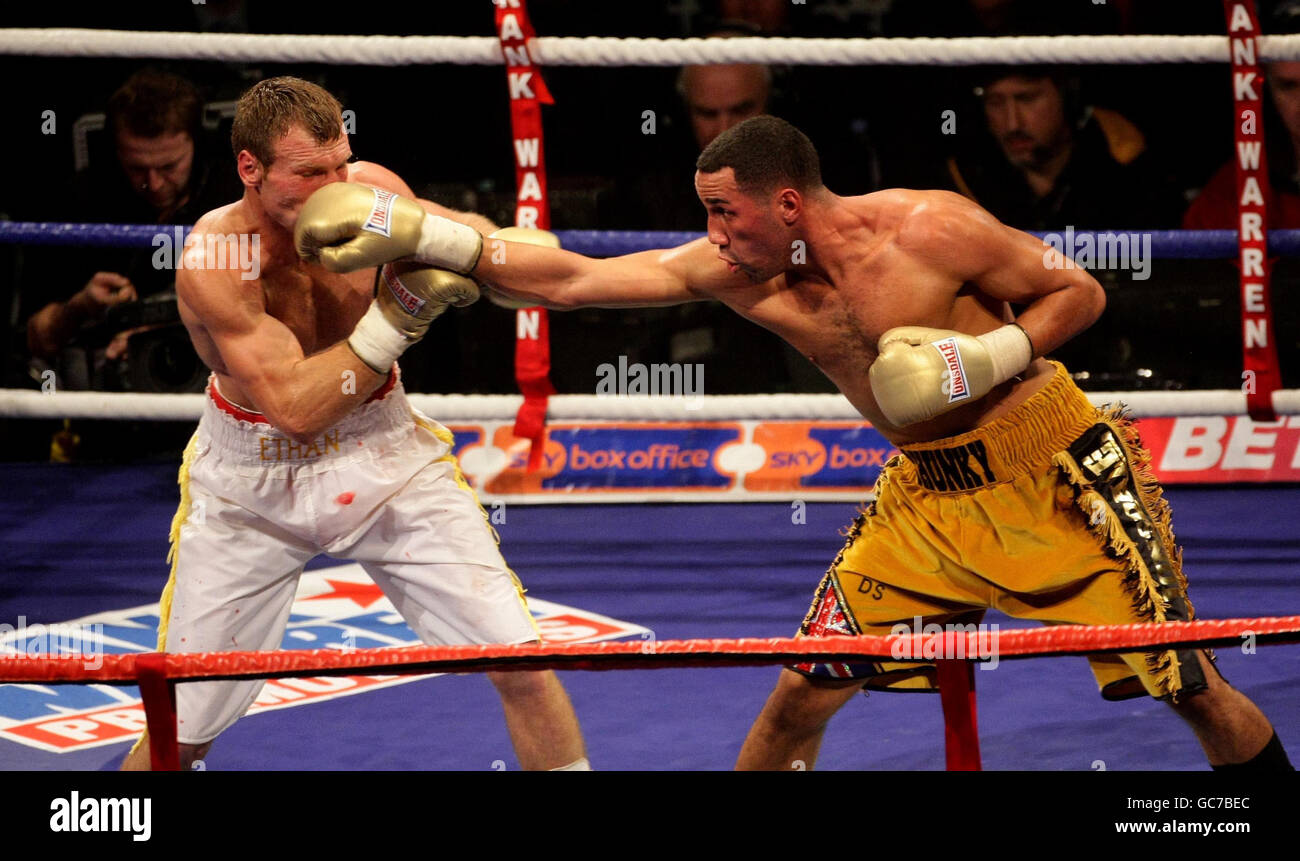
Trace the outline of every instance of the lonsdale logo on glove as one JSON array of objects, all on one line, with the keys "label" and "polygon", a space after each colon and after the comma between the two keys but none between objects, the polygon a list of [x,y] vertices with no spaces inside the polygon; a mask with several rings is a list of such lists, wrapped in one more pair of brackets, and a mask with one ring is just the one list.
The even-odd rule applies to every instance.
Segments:
[{"label": "lonsdale logo on glove", "polygon": [[954,331],[910,326],[889,329],[879,339],[879,353],[869,370],[872,393],[884,417],[898,428],[926,420],[986,395],[990,390],[1026,368],[1033,357],[1033,348],[1027,333],[1014,322],[977,337]]},{"label": "lonsdale logo on glove", "polygon": [[387,237],[391,236],[392,201],[396,195],[386,190],[374,188],[375,202],[370,214],[363,226],[364,229]]},{"label": "lonsdale logo on glove", "polygon": [[381,269],[385,283],[398,303],[411,315],[418,316],[421,310],[426,305],[426,300],[419,297],[406,288],[394,273],[391,266],[384,265]]},{"label": "lonsdale logo on glove", "polygon": [[970,397],[971,395],[957,342],[954,338],[947,338],[933,343],[934,348],[941,354],[947,368],[947,372],[944,376],[941,385],[941,391],[948,396],[948,403],[953,403]]}]

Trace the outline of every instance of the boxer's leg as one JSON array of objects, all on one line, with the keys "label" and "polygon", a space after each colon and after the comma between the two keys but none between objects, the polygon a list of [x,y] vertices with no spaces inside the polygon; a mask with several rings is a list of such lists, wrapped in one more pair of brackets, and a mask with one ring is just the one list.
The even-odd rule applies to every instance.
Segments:
[{"label": "boxer's leg", "polygon": [[798,770],[813,769],[825,729],[831,717],[862,688],[862,680],[819,679],[788,669],[783,669],[777,684],[745,739],[735,767],[739,770]]},{"label": "boxer's leg", "polygon": [[517,756],[522,767],[529,770],[568,769],[585,770],[586,754],[576,714],[566,692],[553,671],[491,672],[486,674],[495,687],[502,701],[506,723]]},{"label": "boxer's leg", "polygon": [[1172,709],[1190,725],[1202,746],[1211,766],[1215,768],[1251,765],[1257,767],[1290,769],[1290,763],[1279,742],[1273,745],[1276,736],[1269,721],[1251,700],[1226,682],[1203,651],[1196,651],[1206,686],[1203,690],[1169,703]]},{"label": "boxer's leg", "polygon": [[[121,771],[152,771],[150,741],[147,729],[138,744],[132,748],[120,767]],[[213,742],[208,742],[202,745],[178,744],[180,769],[184,771],[192,770],[193,763],[205,759],[212,746]]]},{"label": "boxer's leg", "polygon": [[[279,649],[302,567],[317,551],[285,531],[208,489],[200,476],[206,468],[197,461],[189,477],[183,477],[181,513],[173,530],[174,567],[161,604],[159,651],[200,652]],[[205,756],[216,736],[236,721],[250,707],[266,680],[191,682],[177,686],[178,736],[182,769]],[[122,770],[146,770],[151,767],[147,733],[123,760]]]},{"label": "boxer's leg", "polygon": [[[926,538],[935,523],[954,522],[953,500],[942,500],[923,492],[894,460],[887,466],[875,488],[876,498],[846,531],[846,543],[821,582],[798,636],[889,635],[899,623],[910,629],[915,624],[944,623],[978,617],[984,584],[966,572]],[[892,691],[936,691],[937,687],[933,662],[882,659],[797,664],[782,671],[776,687],[745,739],[735,768],[778,770],[813,768],[828,720],[861,689]]]},{"label": "boxer's leg", "polygon": [[[329,548],[329,552],[358,560],[424,642],[432,644],[516,644],[541,640],[524,600],[522,587],[501,556],[487,517],[450,455],[425,466],[390,499],[371,526],[348,547]],[[551,671],[487,673],[501,697],[507,724],[521,765],[528,769],[553,769],[585,761],[585,748],[573,708],[557,677]]]},{"label": "boxer's leg", "polygon": [[[1060,522],[1061,536],[1053,545],[1064,549],[1070,541],[1078,548],[1067,556],[1091,562],[1082,569],[1090,573],[1070,598],[1050,608],[1002,607],[1013,615],[1077,624],[1125,624],[1135,622],[1189,621],[1194,618],[1167,504],[1147,465],[1148,457],[1131,425],[1117,413],[1111,413],[1054,459],[1073,498],[1055,519],[1044,511],[1040,523]],[[1105,697],[1115,699],[1148,693],[1165,701],[1192,727],[1212,767],[1247,764],[1265,768],[1291,767],[1266,717],[1246,696],[1225,681],[1205,651],[1186,649],[1162,652],[1096,656],[1091,661]]]}]

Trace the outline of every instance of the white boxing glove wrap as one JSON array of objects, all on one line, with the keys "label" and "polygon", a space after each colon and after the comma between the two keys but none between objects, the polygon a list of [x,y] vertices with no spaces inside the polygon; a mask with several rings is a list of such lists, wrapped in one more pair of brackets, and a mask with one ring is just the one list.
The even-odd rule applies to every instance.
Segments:
[{"label": "white boxing glove wrap", "polygon": [[408,338],[388,321],[376,300],[371,303],[366,313],[358,323],[348,339],[348,345],[365,364],[377,373],[387,374],[398,357],[415,341]]},{"label": "white boxing glove wrap", "polygon": [[476,265],[482,252],[483,236],[473,228],[440,216],[426,214],[421,223],[419,240],[415,256],[417,260],[430,265],[464,274],[472,271]]},{"label": "white boxing glove wrap", "polygon": [[998,385],[1023,371],[1029,365],[1033,355],[1033,348],[1029,337],[1023,328],[1015,324],[1008,324],[976,338],[987,349],[993,365],[993,385]]}]

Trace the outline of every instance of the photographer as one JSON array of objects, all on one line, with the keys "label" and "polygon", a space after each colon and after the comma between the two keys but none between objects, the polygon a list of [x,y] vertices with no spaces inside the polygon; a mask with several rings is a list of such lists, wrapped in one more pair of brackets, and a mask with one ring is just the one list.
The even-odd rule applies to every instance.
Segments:
[{"label": "photographer", "polygon": [[[176,261],[180,252],[161,256],[156,249],[48,249],[43,260],[33,254],[24,279],[24,303],[39,308],[27,321],[27,346],[36,363],[56,367],[61,388],[123,389],[153,391],[196,391],[207,374],[197,359],[176,349],[188,344],[175,309],[173,268],[157,261]],[[88,222],[188,224],[218,201],[228,198],[235,183],[233,173],[214,171],[202,140],[202,99],[193,85],[176,75],[144,69],[131,76],[109,99],[105,126],[116,155],[111,167],[94,166],[77,177],[52,219]]]},{"label": "photographer", "polygon": [[[31,377],[45,380],[52,369],[57,389],[160,392],[200,392],[208,372],[193,350],[179,318],[174,291],[175,267],[183,249],[144,248],[46,247],[27,252],[19,285]],[[204,137],[202,96],[190,82],[174,74],[147,69],[134,73],[108,100],[104,135],[114,157],[100,159],[93,143],[90,167],[75,176],[63,194],[49,195],[45,209],[35,214],[43,220],[124,224],[191,224],[199,215],[237,194],[237,177],[210,156],[215,144]],[[184,436],[161,424],[139,425],[65,421],[51,443],[33,439],[32,446],[49,446],[52,460],[108,459],[154,453],[161,456],[184,445]],[[179,239],[168,230],[157,241]]]}]

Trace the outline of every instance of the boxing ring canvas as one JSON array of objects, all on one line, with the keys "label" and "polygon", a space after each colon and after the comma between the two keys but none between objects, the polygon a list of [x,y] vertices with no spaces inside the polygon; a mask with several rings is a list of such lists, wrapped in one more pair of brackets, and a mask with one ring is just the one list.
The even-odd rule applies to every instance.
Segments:
[{"label": "boxing ring canvas", "polygon": [[[529,470],[513,437],[518,401],[482,400],[458,414],[447,400],[421,410],[456,429],[462,465],[485,495],[507,560],[528,586],[538,627],[556,642],[786,637],[794,633],[819,580],[891,446],[843,401],[814,409],[800,395],[740,416],[724,397],[718,414],[693,413],[694,429],[672,428],[679,405],[660,398],[646,414],[614,416],[563,395],[550,401],[539,470]],[[1256,20],[1229,18],[1229,36],[1022,37],[1002,39],[691,40],[527,38],[512,13],[498,15],[497,37],[339,37],[22,30],[0,31],[0,52],[26,57],[89,55],[306,64],[502,64],[511,76],[545,67],[749,63],[890,65],[1224,63],[1256,67]],[[167,537],[177,503],[176,464],[124,466],[2,464],[0,480],[15,491],[0,500],[0,658],[55,645],[54,630],[90,630],[91,646],[118,653],[150,652],[156,639],[158,593],[167,579]],[[1211,393],[1176,411],[1146,410],[1144,433],[1161,468],[1197,614],[1202,619],[1294,614],[1298,608],[1300,393],[1281,390],[1274,356],[1259,386]],[[254,711],[221,736],[203,767],[213,770],[516,770],[496,693],[481,673],[432,677],[336,676],[273,680]],[[1205,770],[1205,755],[1174,714],[1150,697],[1106,703],[1078,656],[982,663],[976,671],[984,767],[997,770]],[[709,770],[730,768],[779,671],[770,667],[563,672],[595,768],[609,770]],[[0,683],[0,768],[21,770],[114,769],[144,724],[138,693],[129,685]],[[875,693],[855,700],[832,720],[817,766],[832,770],[941,770],[945,723],[938,697]],[[344,560],[316,559],[303,579],[282,648],[359,650],[414,641],[375,587]],[[1249,635],[1218,650],[1222,672],[1268,714],[1284,744],[1300,741],[1300,648],[1257,648]],[[1243,194],[1241,231],[1149,231],[1154,257],[1252,260],[1300,251],[1300,231],[1263,231]],[[0,222],[0,242],[148,247],[159,229],[180,239],[184,226]],[[124,418],[120,400],[50,391],[0,392],[0,416]],[[601,256],[679,245],[692,235],[560,231],[563,248]],[[539,214],[523,191],[539,181],[519,146],[542,131],[513,122],[519,224]],[[154,420],[192,418],[197,396],[142,396],[141,410]],[[1272,311],[1243,268],[1243,330],[1258,333]],[[1300,35],[1258,37],[1258,62],[1300,59]],[[512,118],[538,106],[531,90],[511,84]],[[1024,624],[991,611],[983,622],[1009,630]],[[1246,378],[1262,355],[1245,337]],[[615,476],[600,486],[584,482],[605,467]],[[659,472],[660,485],[636,484],[648,470]]]},{"label": "boxing ring canvas", "polygon": [[[791,636],[803,615],[817,581],[843,542],[839,532],[854,516],[852,503],[809,503],[802,523],[793,523],[788,502],[510,506],[497,528],[506,558],[524,582],[544,627],[560,637],[629,640]],[[0,482],[23,491],[0,502],[0,547],[6,575],[0,583],[0,618],[38,625],[101,616],[118,649],[149,649],[148,611],[137,612],[142,630],[126,632],[122,611],[153,607],[167,575],[167,533],[176,502],[175,468],[167,465],[116,467],[7,464],[0,467]],[[491,684],[477,672],[372,686],[331,698],[329,678],[278,687],[277,707],[254,711],[222,735],[204,765],[213,770],[511,770],[518,768]],[[1155,699],[1103,702],[1081,657],[1002,661],[992,670],[975,672],[984,768],[994,770],[1205,770],[1204,754],[1176,716]],[[778,673],[776,667],[561,672],[583,726],[593,766],[609,770],[728,770]],[[1292,613],[1299,604],[1300,493],[1292,486],[1166,488],[1198,617],[1221,618]],[[115,769],[138,731],[138,693],[130,687],[0,685],[0,768],[8,770]],[[943,720],[938,696],[874,693],[852,702],[831,721],[817,767],[832,770],[943,770]],[[404,641],[379,609],[378,596],[340,561],[321,557],[305,575],[332,601],[300,601],[283,647],[318,648],[327,605],[351,620],[352,646],[364,648]],[[1254,649],[1244,641],[1242,647],[1217,649],[1222,673],[1270,715],[1284,744],[1300,737],[1300,649],[1290,646]],[[23,742],[14,739],[16,724],[57,723],[67,752]],[[1007,630],[1027,624],[990,612],[984,621]],[[121,740],[86,746],[117,731]]]}]

